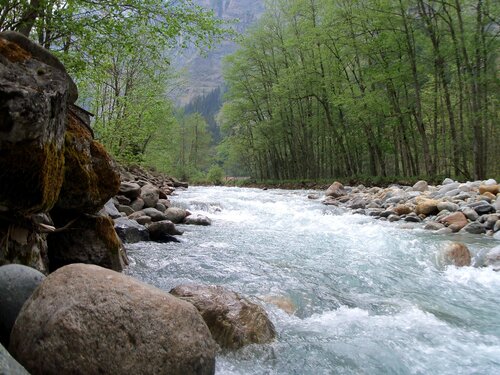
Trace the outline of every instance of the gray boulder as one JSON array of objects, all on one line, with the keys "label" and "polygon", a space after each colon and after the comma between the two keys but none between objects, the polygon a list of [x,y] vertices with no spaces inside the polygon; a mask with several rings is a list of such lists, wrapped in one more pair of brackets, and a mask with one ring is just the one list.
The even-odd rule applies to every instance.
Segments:
[{"label": "gray boulder", "polygon": [[22,307],[26,301],[45,278],[45,275],[34,269],[26,266],[15,264],[5,265],[0,267],[0,340],[3,345],[8,346],[11,331],[17,317]]},{"label": "gray boulder", "polygon": [[92,265],[75,264],[60,269],[49,276],[25,304],[13,328],[9,350],[29,371],[38,374],[127,374],[172,374],[176,375],[193,374],[214,374],[216,347],[209,330],[198,312],[192,305],[158,289],[116,272]]},{"label": "gray boulder", "polygon": [[146,227],[134,221],[127,218],[119,218],[114,220],[114,228],[121,240],[125,243],[135,243],[143,241],[150,241],[149,233]]},{"label": "gray boulder", "polygon": [[428,184],[426,181],[422,180],[414,184],[412,188],[413,190],[414,191],[423,192],[427,190],[428,190]]},{"label": "gray boulder", "polygon": [[462,230],[468,233],[475,234],[481,234],[486,233],[486,230],[484,226],[478,222],[472,222],[465,226]]},{"label": "gray boulder", "polygon": [[472,221],[476,221],[479,217],[478,213],[472,208],[468,207],[465,207],[461,209],[463,213],[467,218],[468,219]]},{"label": "gray boulder", "polygon": [[112,198],[104,205],[104,209],[107,214],[113,219],[114,219],[118,218],[122,216],[121,214],[116,207]]},{"label": "gray boulder", "polygon": [[133,200],[140,196],[141,190],[141,186],[136,183],[128,182],[122,182],[120,186],[120,191],[119,189],[120,194],[130,199],[131,200]]},{"label": "gray boulder", "polygon": [[480,215],[482,215],[492,213],[496,210],[495,209],[492,205],[485,201],[479,201],[466,205],[469,207],[473,209]]},{"label": "gray boulder", "polygon": [[145,203],[143,199],[139,197],[132,202],[128,205],[135,211],[139,211],[141,210],[145,207]]},{"label": "gray boulder", "polygon": [[181,285],[171,290],[170,293],[192,304],[198,309],[209,328],[213,337],[222,348],[237,349],[249,344],[256,343],[261,344],[270,342],[275,338],[276,334],[274,326],[269,319],[264,309],[260,306],[253,303],[236,293],[225,289],[219,286],[187,285]]},{"label": "gray boulder", "polygon": [[30,375],[9,353],[1,344],[0,346],[0,374],[5,375]]}]

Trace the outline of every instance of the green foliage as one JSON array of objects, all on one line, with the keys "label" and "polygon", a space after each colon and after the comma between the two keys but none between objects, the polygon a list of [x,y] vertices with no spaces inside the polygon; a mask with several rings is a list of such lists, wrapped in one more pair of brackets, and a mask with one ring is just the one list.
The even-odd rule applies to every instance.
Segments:
[{"label": "green foliage", "polygon": [[219,185],[223,183],[224,177],[225,177],[223,168],[217,165],[212,165],[214,166],[211,166],[207,173],[206,177],[208,182],[215,185]]},{"label": "green foliage", "polygon": [[500,150],[499,115],[500,83],[498,75],[499,25],[499,4],[480,0],[456,1],[408,1],[273,0],[268,2],[268,10],[259,23],[241,43],[241,48],[226,60],[225,75],[229,88],[219,119],[225,139],[221,149],[232,169],[238,164],[255,178],[284,180],[366,176],[383,181],[390,176],[401,176],[405,179],[423,175],[432,178],[443,175],[459,178],[483,178],[500,170],[500,162],[496,156]]}]

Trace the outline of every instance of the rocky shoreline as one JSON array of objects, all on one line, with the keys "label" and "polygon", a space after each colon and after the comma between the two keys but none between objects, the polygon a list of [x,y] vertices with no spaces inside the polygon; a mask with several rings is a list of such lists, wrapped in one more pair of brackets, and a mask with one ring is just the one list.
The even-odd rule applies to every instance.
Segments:
[{"label": "rocky shoreline", "polygon": [[180,235],[175,223],[210,225],[209,219],[172,206],[168,198],[175,188],[186,187],[185,183],[138,168],[120,168],[102,146],[94,140],[89,113],[74,104],[78,97],[77,87],[57,58],[22,35],[14,32],[0,33],[0,361],[0,374],[123,374],[140,373],[171,374],[214,374],[216,353],[223,349],[231,350],[245,345],[272,342],[276,333],[264,310],[237,293],[210,286],[185,286],[169,293],[119,273],[128,264],[124,242],[147,240],[163,242],[176,240],[175,235]]}]

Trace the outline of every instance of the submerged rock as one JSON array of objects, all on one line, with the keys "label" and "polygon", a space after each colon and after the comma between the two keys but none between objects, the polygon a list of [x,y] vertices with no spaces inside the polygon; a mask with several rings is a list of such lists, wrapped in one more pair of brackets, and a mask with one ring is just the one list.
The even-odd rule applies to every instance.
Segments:
[{"label": "submerged rock", "polygon": [[470,266],[471,264],[471,255],[469,250],[465,244],[456,242],[450,244],[443,249],[440,258],[441,263],[444,265],[453,265],[457,267]]},{"label": "submerged rock", "polygon": [[196,214],[194,215],[190,215],[185,218],[184,221],[185,224],[194,225],[206,226],[210,226],[212,223],[211,219],[206,216],[200,214]]},{"label": "submerged rock", "polygon": [[222,348],[237,349],[249,344],[256,343],[262,344],[272,341],[276,335],[275,329],[263,308],[251,302],[234,292],[226,290],[219,286],[187,285],[180,285],[170,291],[170,293],[184,300],[193,304],[200,312],[208,326],[214,339]]},{"label": "submerged rock", "polygon": [[32,374],[172,374],[176,375],[193,374],[214,374],[216,346],[205,323],[194,306],[158,289],[116,272],[95,266],[78,264],[64,267],[49,276],[25,304],[14,326],[9,350]]}]

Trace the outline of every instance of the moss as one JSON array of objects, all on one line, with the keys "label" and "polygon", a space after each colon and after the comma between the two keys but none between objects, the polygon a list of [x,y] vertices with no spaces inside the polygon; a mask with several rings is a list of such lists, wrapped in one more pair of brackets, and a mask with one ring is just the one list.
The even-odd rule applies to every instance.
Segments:
[{"label": "moss", "polygon": [[5,142],[0,147],[0,189],[0,204],[21,212],[27,214],[38,212],[47,212],[56,204],[61,188],[63,179],[64,157],[64,151],[53,143],[49,143],[41,147],[37,141],[32,141],[13,144]]},{"label": "moss", "polygon": [[103,241],[106,248],[108,248],[113,255],[119,255],[122,244],[116,233],[112,219],[108,217],[103,216],[99,216],[96,220],[95,224],[95,228],[98,238]]},{"label": "moss", "polygon": [[91,132],[80,121],[76,116],[70,113],[68,117],[68,124],[65,135],[65,161],[66,159],[64,182],[58,203],[58,208],[75,210],[86,213],[92,213],[100,209],[105,202],[118,192],[120,182],[118,174],[114,172],[112,161],[104,148],[92,139]]}]

